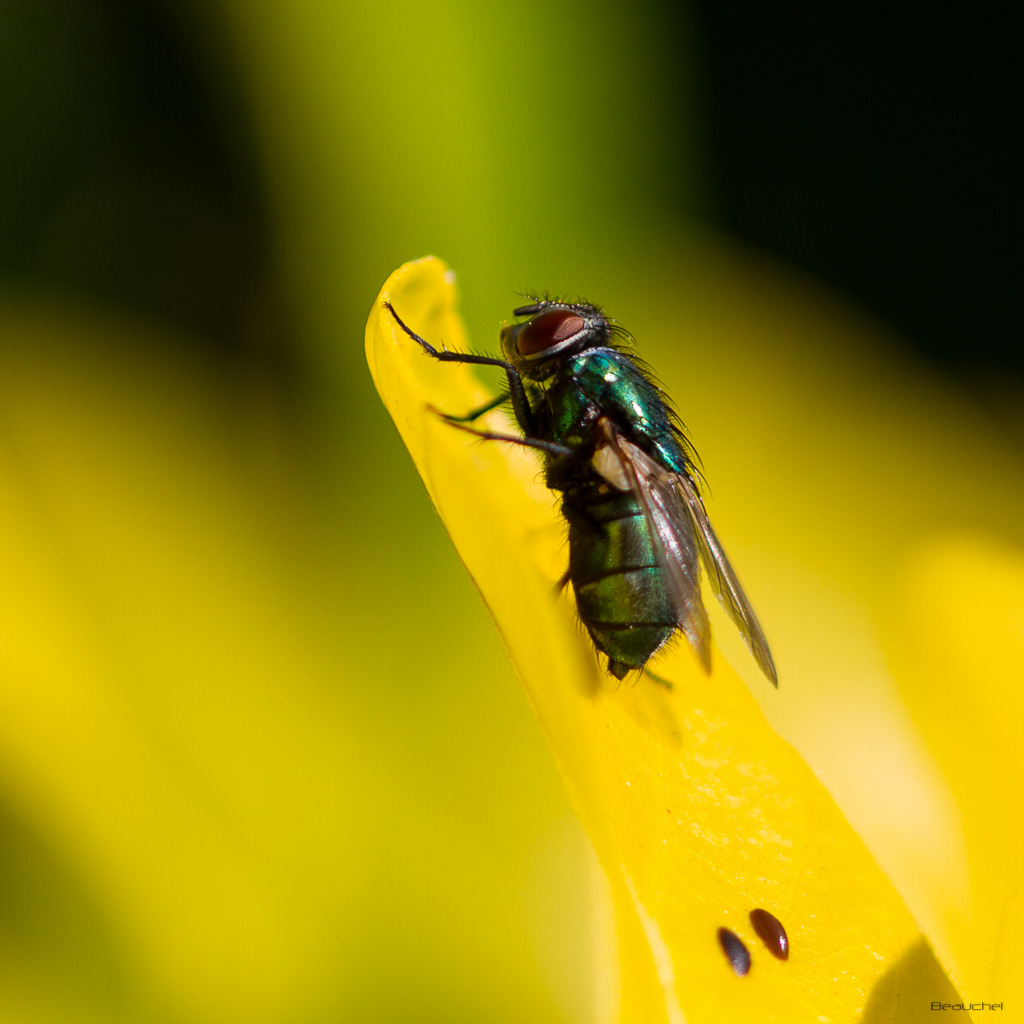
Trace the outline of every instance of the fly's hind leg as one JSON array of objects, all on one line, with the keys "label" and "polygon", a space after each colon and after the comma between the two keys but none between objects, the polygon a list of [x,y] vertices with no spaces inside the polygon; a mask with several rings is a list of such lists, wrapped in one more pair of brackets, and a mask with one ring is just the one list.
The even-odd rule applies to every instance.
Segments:
[{"label": "fly's hind leg", "polygon": [[655,683],[666,688],[669,692],[673,692],[673,685],[670,681],[655,673],[645,666],[642,671],[645,675],[649,676]]}]

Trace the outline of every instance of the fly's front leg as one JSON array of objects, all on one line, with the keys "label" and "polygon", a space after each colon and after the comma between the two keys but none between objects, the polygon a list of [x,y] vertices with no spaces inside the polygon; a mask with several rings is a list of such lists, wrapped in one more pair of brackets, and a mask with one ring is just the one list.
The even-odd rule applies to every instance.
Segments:
[{"label": "fly's front leg", "polygon": [[475,365],[494,366],[504,370],[508,381],[509,393],[516,419],[524,434],[529,437],[535,434],[534,416],[521,378],[516,368],[506,361],[492,357],[480,356],[467,353],[450,352],[443,347],[439,350],[409,328],[402,320],[389,302],[383,303],[402,330],[422,347],[427,354],[441,362],[455,362]]}]

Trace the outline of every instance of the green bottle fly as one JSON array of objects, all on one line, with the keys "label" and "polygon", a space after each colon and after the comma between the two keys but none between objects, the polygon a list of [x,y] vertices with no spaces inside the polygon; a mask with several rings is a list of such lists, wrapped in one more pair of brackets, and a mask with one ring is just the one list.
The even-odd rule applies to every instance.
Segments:
[{"label": "green bottle fly", "polygon": [[[569,535],[569,565],[565,580],[572,585],[580,618],[616,678],[643,667],[680,630],[706,669],[710,670],[710,627],[701,595],[701,569],[767,678],[777,686],[777,674],[763,631],[709,522],[698,490],[693,451],[668,401],[643,364],[623,347],[630,337],[595,305],[544,299],[515,309],[513,316],[528,318],[501,328],[502,359],[439,350],[410,330],[387,304],[398,325],[436,360],[497,366],[505,371],[509,390],[465,417],[446,416],[453,424],[482,437],[532,447],[544,455],[547,485],[560,493]],[[523,437],[476,430],[464,424],[509,401]]]}]

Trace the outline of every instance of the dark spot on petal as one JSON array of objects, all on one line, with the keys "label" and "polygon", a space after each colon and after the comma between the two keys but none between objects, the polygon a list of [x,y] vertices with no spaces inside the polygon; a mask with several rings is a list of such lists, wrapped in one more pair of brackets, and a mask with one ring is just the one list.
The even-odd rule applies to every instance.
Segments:
[{"label": "dark spot on petal", "polygon": [[789,942],[787,934],[781,922],[769,912],[760,907],[750,912],[749,917],[754,930],[774,956],[783,961],[788,960],[789,952]]},{"label": "dark spot on petal", "polygon": [[718,939],[727,958],[734,971],[738,976],[743,977],[749,972],[751,965],[751,959],[750,954],[742,940],[733,932],[725,928],[719,928],[717,933]]}]

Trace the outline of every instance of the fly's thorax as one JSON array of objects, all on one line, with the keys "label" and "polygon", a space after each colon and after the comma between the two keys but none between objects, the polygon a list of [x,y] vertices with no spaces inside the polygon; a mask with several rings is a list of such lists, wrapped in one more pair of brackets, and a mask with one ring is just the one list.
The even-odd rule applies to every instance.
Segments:
[{"label": "fly's thorax", "polygon": [[[558,381],[569,381],[577,396],[567,407],[575,404],[576,409],[589,408],[609,417],[620,431],[670,471],[690,474],[691,464],[661,391],[626,352],[613,348],[603,348],[580,353],[566,360],[560,369]],[[618,487],[619,479],[594,468]]]},{"label": "fly's thorax", "polygon": [[590,448],[594,424],[601,411],[591,396],[584,390],[571,372],[567,372],[568,366],[562,365],[543,386],[542,404],[546,428],[552,440],[576,449]]}]

